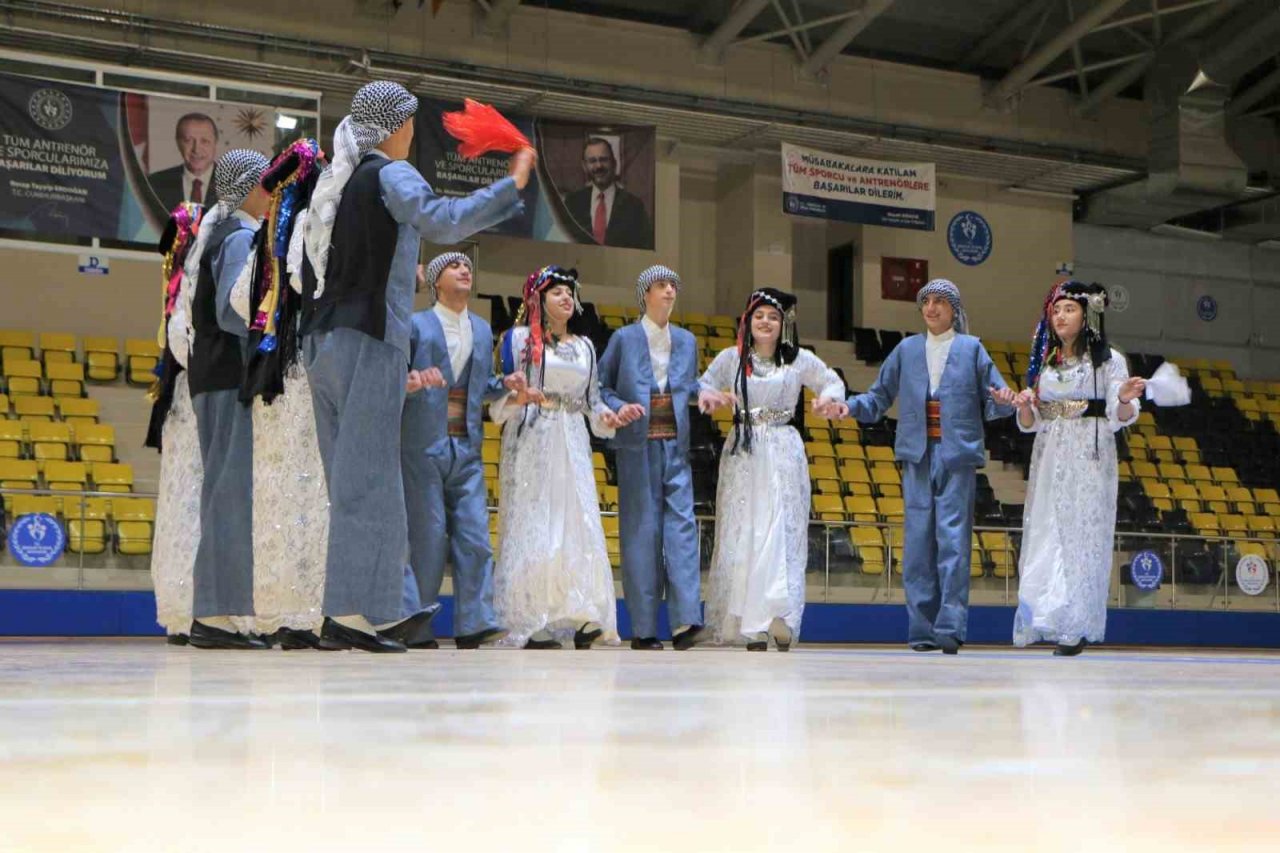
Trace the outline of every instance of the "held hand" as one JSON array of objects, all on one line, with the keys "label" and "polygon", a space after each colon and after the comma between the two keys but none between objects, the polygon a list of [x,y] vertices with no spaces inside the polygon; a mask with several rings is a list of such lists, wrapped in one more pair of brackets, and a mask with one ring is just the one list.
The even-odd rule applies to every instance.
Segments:
[{"label": "held hand", "polygon": [[1119,402],[1123,404],[1131,402],[1144,394],[1146,386],[1146,381],[1141,377],[1130,377],[1120,386],[1118,394]]},{"label": "held hand", "polygon": [[600,416],[600,421],[605,428],[616,430],[625,424],[619,414],[611,411],[605,411]]},{"label": "held hand", "polygon": [[518,393],[524,390],[529,386],[525,374],[517,371],[505,376],[502,381],[503,386],[509,391]]},{"label": "held hand", "polygon": [[629,403],[620,408],[617,413],[617,418],[620,426],[626,426],[644,417],[646,413],[642,405],[634,403]]},{"label": "held hand", "polygon": [[530,179],[531,174],[537,163],[537,153],[532,147],[525,147],[512,155],[509,165],[509,175],[513,178],[518,190],[524,190]]},{"label": "held hand", "polygon": [[698,408],[703,414],[708,414],[721,407],[732,403],[735,399],[732,395],[716,391],[703,389],[699,392],[698,401]]},{"label": "held hand", "polygon": [[416,271],[416,291],[420,291],[426,288],[427,284],[424,264],[418,264]]},{"label": "held hand", "polygon": [[422,390],[423,386],[422,378],[420,372],[415,370],[410,370],[407,375],[406,388],[406,393],[411,394]]},{"label": "held hand", "polygon": [[1020,411],[1030,411],[1036,404],[1035,393],[1030,389],[1024,389],[1017,394],[1014,400],[1015,407]]},{"label": "held hand", "polygon": [[1008,388],[998,388],[990,385],[989,389],[992,399],[997,403],[1003,406],[1008,406],[1013,405],[1015,398],[1015,392]]},{"label": "held hand", "polygon": [[545,397],[543,393],[540,389],[529,387],[514,393],[514,403],[517,405],[540,405],[545,401]]},{"label": "held hand", "polygon": [[819,397],[814,400],[811,406],[812,411],[819,416],[827,419],[836,420],[848,417],[849,411],[846,401],[824,397]]},{"label": "held hand", "polygon": [[423,388],[444,388],[447,384],[441,372],[438,368],[432,367],[419,372]]}]

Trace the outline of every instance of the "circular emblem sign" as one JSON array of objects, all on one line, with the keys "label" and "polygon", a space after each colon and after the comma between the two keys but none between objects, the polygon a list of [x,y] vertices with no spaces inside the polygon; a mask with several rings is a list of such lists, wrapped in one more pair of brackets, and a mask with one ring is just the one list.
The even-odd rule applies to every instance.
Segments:
[{"label": "circular emblem sign", "polygon": [[1163,577],[1163,565],[1158,555],[1151,551],[1142,551],[1135,556],[1130,566],[1131,577],[1135,586],[1143,591],[1150,591],[1158,589]]},{"label": "circular emblem sign", "polygon": [[1218,305],[1215,298],[1209,295],[1204,295],[1197,300],[1196,307],[1197,315],[1202,321],[1209,322],[1214,320],[1218,313]]},{"label": "circular emblem sign", "polygon": [[1126,310],[1130,302],[1130,294],[1126,287],[1122,285],[1113,285],[1108,288],[1110,300],[1110,310],[1117,312],[1122,312]]},{"label": "circular emblem sign", "polygon": [[950,251],[957,260],[967,265],[975,266],[984,262],[991,254],[993,242],[992,230],[983,216],[973,211],[962,211],[952,218],[948,227],[947,237]]},{"label": "circular emblem sign", "polygon": [[28,109],[30,116],[41,128],[52,131],[61,130],[71,122],[73,113],[71,101],[61,90],[49,88],[43,88],[33,93],[29,100]]},{"label": "circular emblem sign", "polygon": [[21,516],[15,521],[9,533],[8,542],[10,551],[19,562],[27,566],[41,567],[50,565],[60,558],[65,546],[65,536],[61,527],[53,516],[45,513],[34,513]]},{"label": "circular emblem sign", "polygon": [[1266,590],[1269,582],[1269,575],[1267,563],[1262,557],[1252,554],[1243,556],[1238,562],[1236,569],[1236,577],[1238,588],[1247,595],[1254,596],[1259,595]]}]

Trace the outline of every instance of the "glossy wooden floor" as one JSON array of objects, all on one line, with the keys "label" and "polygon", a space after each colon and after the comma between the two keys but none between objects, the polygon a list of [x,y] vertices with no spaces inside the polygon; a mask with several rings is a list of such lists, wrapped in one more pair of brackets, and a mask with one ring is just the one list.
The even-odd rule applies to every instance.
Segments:
[{"label": "glossy wooden floor", "polygon": [[1043,650],[970,649],[953,659],[886,648],[801,647],[787,655],[726,649],[649,653],[600,648],[590,652],[442,651],[393,656],[273,652],[219,653],[167,647],[153,640],[0,641],[0,850],[286,851],[808,850],[1025,850],[1272,850],[1280,848],[1280,654],[1091,650],[1079,659],[1055,659]]}]

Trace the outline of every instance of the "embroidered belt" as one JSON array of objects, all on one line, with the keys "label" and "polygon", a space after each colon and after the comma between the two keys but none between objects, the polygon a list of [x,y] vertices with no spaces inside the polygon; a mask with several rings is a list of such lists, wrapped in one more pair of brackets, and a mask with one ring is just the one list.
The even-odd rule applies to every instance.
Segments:
[{"label": "embroidered belt", "polygon": [[941,439],[942,435],[941,412],[941,400],[926,400],[926,434],[929,439]]},{"label": "embroidered belt", "polygon": [[587,404],[585,399],[580,397],[573,397],[552,392],[546,392],[544,396],[544,401],[539,405],[542,410],[548,412],[563,412],[573,414],[579,414],[587,412]]},{"label": "embroidered belt", "polygon": [[650,396],[648,439],[653,440],[659,440],[676,439],[677,433],[676,418],[672,395],[668,394],[655,394]]},{"label": "embroidered belt", "polygon": [[466,388],[454,388],[449,390],[447,401],[447,434],[451,437],[468,437],[467,414],[468,394]]},{"label": "embroidered belt", "polygon": [[[794,411],[760,407],[749,409],[746,414],[746,418],[752,426],[781,426],[789,424],[794,416]],[[735,411],[735,422],[742,422],[744,415],[741,411]]]},{"label": "embroidered belt", "polygon": [[1106,418],[1106,401],[1101,399],[1089,399],[1087,400],[1062,400],[1043,402],[1038,403],[1039,416],[1043,420],[1054,420],[1062,418],[1074,419],[1087,417],[1094,418]]}]

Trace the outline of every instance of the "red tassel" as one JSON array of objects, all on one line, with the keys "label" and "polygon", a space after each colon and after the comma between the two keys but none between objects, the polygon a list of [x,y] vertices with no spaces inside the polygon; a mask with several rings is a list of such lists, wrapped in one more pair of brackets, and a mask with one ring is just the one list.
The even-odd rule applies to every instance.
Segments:
[{"label": "red tassel", "polygon": [[443,115],[444,128],[450,135],[459,140],[458,152],[464,159],[473,159],[491,151],[514,153],[531,145],[527,137],[493,107],[467,98],[462,111],[448,112]]}]

